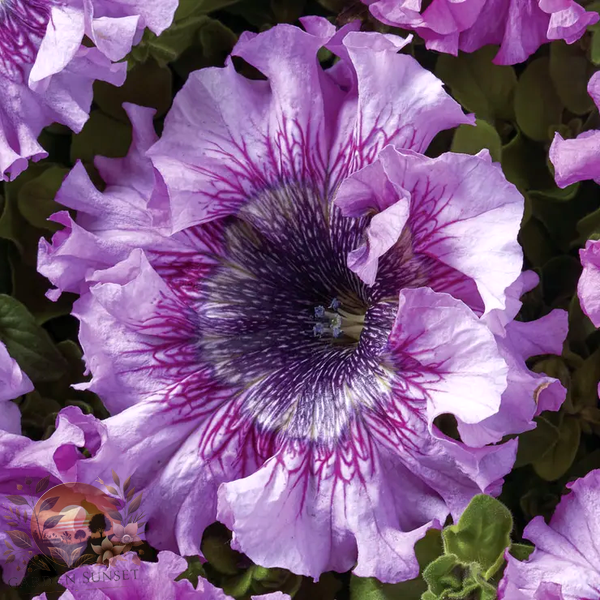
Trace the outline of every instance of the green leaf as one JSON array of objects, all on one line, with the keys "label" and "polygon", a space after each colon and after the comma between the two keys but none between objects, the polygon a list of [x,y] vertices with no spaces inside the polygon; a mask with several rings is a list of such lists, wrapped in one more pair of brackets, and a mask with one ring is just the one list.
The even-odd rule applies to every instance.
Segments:
[{"label": "green leaf", "polygon": [[123,102],[127,102],[156,109],[155,118],[160,118],[166,113],[170,106],[172,99],[172,72],[166,67],[162,67],[153,59],[151,58],[144,63],[135,65],[129,70],[125,83],[119,87],[98,80],[94,85],[94,100],[105,114],[124,123],[128,124],[129,120],[122,106]]},{"label": "green leaf", "polygon": [[600,380],[600,349],[598,349],[586,359],[580,367],[575,372],[572,377],[572,388],[571,386],[572,399],[575,409],[580,409],[586,407],[595,407],[598,402],[598,383]]},{"label": "green leaf", "polygon": [[59,166],[51,166],[37,177],[25,183],[18,192],[18,206],[21,213],[30,224],[37,228],[49,230],[53,232],[59,229],[59,225],[47,220],[49,216],[63,208],[53,200],[69,170]]},{"label": "green leaf", "polygon": [[208,13],[228,7],[237,3],[240,0],[180,0],[176,14],[179,17],[185,17],[197,12]]},{"label": "green leaf", "polygon": [[535,218],[531,218],[525,223],[524,223],[519,234],[519,241],[524,251],[526,257],[534,268],[541,268],[546,264],[558,253],[558,249],[553,242],[544,226]]},{"label": "green leaf", "polygon": [[458,592],[462,589],[466,569],[455,555],[449,554],[444,554],[437,559],[428,566],[423,573],[423,577],[428,586],[432,598],[438,598],[442,594],[449,590]]},{"label": "green leaf", "polygon": [[[384,584],[374,578],[362,578],[352,575],[350,583],[350,600],[394,600],[399,597],[405,600],[418,600],[427,589],[427,585],[422,577],[395,584]],[[415,551],[421,571],[441,555],[443,551],[440,530],[431,529],[415,546]]]},{"label": "green leaf", "polygon": [[182,579],[186,579],[191,582],[194,588],[196,588],[198,583],[198,578],[205,578],[206,574],[198,556],[194,556],[190,557],[186,557],[188,564],[188,568],[176,578],[176,582]]},{"label": "green leaf", "polygon": [[240,572],[241,556],[238,552],[232,549],[230,545],[231,539],[231,534],[225,527],[219,524],[213,524],[205,530],[201,545],[201,549],[202,553],[210,565],[218,572],[225,575],[236,575]]},{"label": "green leaf", "polygon": [[252,585],[255,566],[251,566],[242,573],[227,579],[223,582],[223,590],[226,595],[236,597],[234,598],[246,596],[250,591]]},{"label": "green leaf", "polygon": [[25,263],[20,259],[17,252],[11,252],[9,258],[12,269],[12,296],[26,306],[28,311],[35,317],[37,323],[41,325],[53,318],[70,314],[75,295],[67,293],[63,294],[55,303],[46,297],[49,285],[48,280],[38,272],[36,268]]},{"label": "green leaf", "polygon": [[582,268],[579,260],[572,256],[562,255],[553,258],[544,265],[541,275],[542,288],[544,293],[544,297],[548,305],[552,307],[562,307],[567,308],[573,294],[575,294]]},{"label": "green leaf", "polygon": [[550,415],[544,413],[535,419],[536,423],[535,429],[525,432],[519,436],[519,443],[515,468],[518,468],[532,463],[538,460],[546,453],[557,443],[559,436],[559,429],[558,425],[553,423],[549,418],[556,418],[556,415]]},{"label": "green leaf", "polygon": [[481,600],[497,600],[496,588],[485,580],[481,573],[481,569],[479,563],[462,564],[453,554],[446,554],[439,558],[426,569],[423,576],[428,584],[428,590],[422,596],[423,600],[470,600],[474,599]]},{"label": "green leaf", "polygon": [[180,77],[187,78],[190,72],[209,66],[222,66],[237,41],[237,37],[229,28],[219,21],[214,19],[207,19],[197,33],[194,44],[186,49],[178,59],[173,63],[173,67]]},{"label": "green leaf", "polygon": [[468,125],[462,125],[458,127],[455,133],[451,149],[453,152],[457,152],[475,155],[480,151],[485,148],[489,149],[493,161],[500,162],[502,153],[502,144],[500,136],[494,127],[484,120],[477,119],[475,127]]},{"label": "green leaf", "polygon": [[63,376],[67,368],[67,363],[46,331],[36,323],[35,319],[22,304],[10,296],[0,295],[0,339],[6,346],[8,351],[34,383],[56,381]]},{"label": "green leaf", "polygon": [[294,600],[335,600],[343,586],[341,581],[337,574],[330,572],[326,572],[320,576],[319,581],[315,583],[307,577],[303,577],[301,587],[293,596]]},{"label": "green leaf", "polygon": [[306,6],[307,0],[271,0],[271,9],[278,23],[294,23],[297,19],[301,17]]},{"label": "green leaf", "polygon": [[546,56],[535,60],[528,65],[517,83],[515,95],[515,114],[518,126],[527,136],[536,141],[544,142],[551,139],[554,131],[562,121],[563,105],[551,81],[549,71],[550,61]]},{"label": "green leaf", "polygon": [[529,545],[525,544],[513,543],[509,550],[510,554],[515,558],[520,561],[524,561],[528,559],[528,558],[534,550],[534,546]]},{"label": "green leaf", "polygon": [[510,544],[510,534],[512,530],[513,522],[511,512],[500,502],[488,495],[477,495],[472,500],[461,516],[458,524],[447,527],[442,533],[446,554],[454,554],[463,563],[478,562],[484,573],[497,563],[498,559]]},{"label": "green leaf", "polygon": [[89,119],[80,133],[73,136],[71,148],[71,159],[74,163],[77,159],[92,162],[95,156],[122,157],[126,155],[130,147],[132,138],[131,125],[122,123],[98,110],[92,110]]},{"label": "green leaf", "polygon": [[577,229],[580,235],[579,242],[583,245],[586,240],[592,238],[600,233],[600,207],[586,216],[579,221],[577,225]]},{"label": "green leaf", "polygon": [[513,98],[517,81],[514,69],[509,66],[499,66],[491,63],[497,51],[497,47],[487,46],[477,51],[466,54],[461,52],[457,58],[447,54],[442,54],[438,59],[435,71],[436,75],[450,87],[453,95],[467,110],[475,112],[478,117],[492,122],[496,119],[513,119]]},{"label": "green leaf", "polygon": [[18,195],[22,187],[28,182],[40,175],[48,168],[46,164],[31,164],[15,181],[4,184],[5,192],[4,209],[0,218],[0,237],[13,242],[17,248],[24,262],[33,267],[37,264],[37,243],[43,232],[33,227],[22,215],[18,205]]},{"label": "green leaf", "polygon": [[581,431],[581,426],[578,419],[565,414],[559,429],[559,435],[558,439],[551,449],[543,455],[540,459],[533,462],[533,466],[537,474],[543,479],[547,481],[555,481],[565,474],[573,462],[579,446]]},{"label": "green leaf", "polygon": [[523,191],[533,190],[552,189],[556,187],[553,177],[549,170],[546,150],[538,144],[534,143],[518,131],[514,138],[502,147],[502,168],[507,179]]},{"label": "green leaf", "polygon": [[288,594],[294,596],[301,586],[302,582],[302,577],[291,573],[288,570],[280,568],[267,568],[255,566],[253,572],[252,593],[260,595],[279,590]]},{"label": "green leaf", "polygon": [[549,69],[553,84],[562,103],[574,114],[581,115],[588,113],[594,108],[594,103],[587,91],[587,83],[595,70],[588,60],[583,50],[579,44],[567,44],[562,40],[553,42],[550,46],[550,56]]}]

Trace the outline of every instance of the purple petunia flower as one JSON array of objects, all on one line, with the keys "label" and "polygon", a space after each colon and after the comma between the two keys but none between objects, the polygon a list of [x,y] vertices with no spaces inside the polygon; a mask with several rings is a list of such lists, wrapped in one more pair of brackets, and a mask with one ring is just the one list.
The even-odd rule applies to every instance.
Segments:
[{"label": "purple petunia flower", "polygon": [[[582,133],[575,139],[564,140],[560,134],[556,133],[550,149],[550,159],[554,166],[556,183],[559,187],[564,188],[574,183],[585,180],[593,180],[600,185],[600,131],[594,130]],[[588,240],[584,249],[580,250],[580,257],[583,269],[578,286],[578,295],[583,311],[591,320],[596,327],[600,327],[600,241],[594,240]],[[588,91],[598,108],[600,108],[600,73],[595,73],[588,83]]]},{"label": "purple petunia flower", "polygon": [[420,0],[363,0],[375,17],[386,24],[415,31],[425,40],[427,48],[456,55],[459,51],[472,52],[488,44],[500,45],[500,49],[493,62],[499,64],[516,64],[524,61],[542,45],[551,41],[561,39],[572,44],[583,35],[588,26],[598,21],[599,15],[594,12],[588,12],[574,0],[435,0],[425,3]]},{"label": "purple petunia flower", "polygon": [[[200,577],[195,590],[189,580],[175,580],[188,566],[185,559],[168,551],[158,553],[158,563],[134,562],[131,556],[127,556],[107,568],[102,566],[82,566],[63,575],[59,581],[68,590],[60,596],[60,600],[146,600],[233,600],[218,588]],[[259,596],[252,596],[252,600],[290,600],[289,596],[279,591]],[[45,593],[33,600],[48,600]]]},{"label": "purple petunia flower", "polygon": [[0,341],[0,431],[5,431],[10,433],[21,434],[20,413],[18,406],[12,402],[10,400],[27,393],[33,390],[33,386],[26,374],[22,372],[15,360],[9,355],[5,346]]},{"label": "purple petunia flower", "polygon": [[31,557],[37,550],[31,537],[33,507],[43,492],[61,483],[79,481],[81,461],[84,457],[79,448],[85,447],[93,455],[98,449],[101,425],[93,416],[83,414],[79,408],[69,406],[59,413],[55,432],[47,440],[35,441],[23,436],[0,431],[0,540],[4,553],[0,558],[4,582],[15,587],[22,580]]},{"label": "purple petunia flower", "polygon": [[507,600],[595,600],[600,596],[600,554],[598,543],[600,518],[598,512],[600,504],[600,470],[595,470],[575,482],[566,485],[571,491],[561,499],[548,525],[540,515],[533,519],[524,530],[524,537],[534,543],[536,548],[528,560],[521,562],[507,554],[508,564],[499,588],[499,598]]},{"label": "purple petunia flower", "polygon": [[[81,322],[80,337],[93,378],[89,388],[99,393],[114,416],[105,421],[102,449],[84,466],[96,472],[117,459],[143,493],[151,545],[196,555],[204,528],[218,518],[234,531],[233,545],[265,567],[277,566],[315,577],[328,570],[347,571],[388,581],[408,579],[419,573],[413,547],[429,527],[439,527],[450,513],[457,517],[476,492],[497,493],[514,460],[515,442],[485,447],[488,442],[531,427],[535,411],[559,406],[565,391],[554,380],[529,373],[523,360],[533,354],[559,351],[566,330],[563,312],[550,314],[543,325],[513,323],[521,293],[534,285],[530,275],[518,280],[523,257],[516,241],[524,200],[487,156],[447,154],[433,160],[420,154],[439,131],[469,121],[434,76],[398,50],[405,42],[393,36],[335,29],[323,19],[305,19],[305,31],[285,24],[258,35],[244,34],[234,52],[267,78],[250,80],[237,73],[233,65],[194,72],[176,99],[157,144],[150,109],[125,106],[134,126],[133,146],[125,159],[98,159],[96,165],[108,187],[99,193],[80,164],[67,177],[56,199],[79,213],[75,223],[66,212],[53,217],[66,228],[40,244],[39,268],[57,287],[52,297],[65,290],[82,294],[74,309]],[[432,421],[447,412],[456,418],[463,442],[444,436]],[[325,45],[341,58],[333,68],[322,70],[315,55]]]},{"label": "purple petunia flower", "polygon": [[600,327],[600,241],[595,241],[589,240],[584,249],[580,250],[580,256],[583,267],[583,271],[578,284],[578,294],[583,311],[591,320],[596,327]]},{"label": "purple petunia flower", "polygon": [[[146,26],[158,34],[171,23],[178,0],[2,0],[0,6],[0,177],[13,179],[26,168],[29,159],[38,160],[48,155],[36,140],[42,129],[53,122],[59,122],[79,133],[87,119],[92,98],[92,85],[95,80],[107,81],[120,86],[126,77],[126,63],[112,64],[123,58],[140,38]],[[93,49],[81,45],[85,34],[97,45]]]},{"label": "purple petunia flower", "polygon": [[[564,140],[560,134],[556,133],[550,149],[550,159],[554,167],[556,183],[559,187],[564,188],[576,182],[586,180],[593,180],[600,185],[600,131],[594,130],[582,133],[575,139]],[[588,92],[599,109],[600,107],[600,73],[595,73],[591,78],[588,84]]]}]

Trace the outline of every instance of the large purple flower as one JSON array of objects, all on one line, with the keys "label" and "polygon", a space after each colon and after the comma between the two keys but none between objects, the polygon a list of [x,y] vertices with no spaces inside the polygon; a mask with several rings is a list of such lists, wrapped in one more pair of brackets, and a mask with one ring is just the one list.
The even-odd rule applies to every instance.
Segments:
[{"label": "large purple flower", "polygon": [[[159,553],[157,563],[145,562],[134,562],[131,557],[124,557],[107,568],[103,566],[84,566],[71,571],[60,579],[60,583],[68,590],[60,596],[60,600],[233,600],[220,589],[200,577],[196,588],[186,579],[176,581],[177,577],[188,568],[185,559],[170,552],[164,551]],[[251,600],[290,600],[289,596],[280,592],[276,592],[264,595],[253,596]],[[45,593],[33,600],[48,600]]]},{"label": "large purple flower", "polygon": [[371,13],[378,19],[390,25],[416,31],[425,41],[427,48],[456,55],[459,51],[472,52],[488,44],[500,45],[500,49],[494,61],[498,64],[516,64],[524,61],[542,45],[551,41],[561,39],[572,44],[582,36],[588,26],[598,21],[598,13],[588,12],[574,0],[433,0],[429,3],[418,0],[363,0],[370,8]]},{"label": "large purple flower", "polygon": [[508,555],[508,563],[500,589],[500,598],[508,600],[597,600],[600,596],[600,551],[598,544],[600,533],[600,470],[594,470],[584,477],[567,485],[571,491],[561,499],[548,525],[540,515],[533,519],[524,530],[524,537],[534,543],[536,548],[527,561],[521,562]]},{"label": "large purple flower", "polygon": [[17,397],[32,391],[33,386],[27,375],[23,373],[14,359],[9,355],[5,346],[0,341],[0,431],[6,431],[10,433],[20,434],[21,430],[19,409],[11,400]]},{"label": "large purple flower", "polygon": [[[307,19],[306,30],[281,25],[258,35],[244,34],[234,52],[267,78],[250,80],[237,73],[233,64],[193,73],[175,101],[161,140],[156,145],[150,110],[127,106],[134,128],[134,142],[128,158],[96,161],[107,188],[99,193],[80,164],[67,177],[57,200],[78,212],[77,223],[65,212],[54,218],[66,226],[51,243],[41,242],[39,268],[59,289],[82,293],[74,309],[81,322],[80,337],[93,378],[89,387],[101,395],[111,413],[102,450],[85,464],[95,471],[117,459],[144,495],[149,541],[156,547],[197,555],[203,529],[217,518],[234,531],[234,544],[260,565],[316,576],[327,570],[348,571],[393,582],[418,574],[413,545],[431,527],[439,527],[450,513],[457,516],[476,492],[496,493],[514,460],[515,444],[471,446],[443,435],[432,421],[450,412],[473,439],[495,440],[524,426],[520,416],[506,428],[476,426],[497,413],[507,387],[507,365],[499,339],[521,290],[505,292],[518,278],[523,258],[516,240],[524,200],[487,156],[445,155],[433,160],[419,154],[441,129],[469,121],[436,78],[399,50],[405,42],[392,36],[335,29],[322,19]],[[324,44],[341,57],[332,69],[323,70],[315,57]],[[536,411],[532,386],[528,399],[531,418]],[[148,147],[159,173],[145,156]],[[496,318],[497,330],[485,320]]]},{"label": "large purple flower", "polygon": [[39,497],[45,490],[61,483],[80,481],[80,465],[84,457],[80,450],[85,447],[92,455],[97,451],[100,443],[100,423],[90,415],[84,415],[78,407],[68,407],[59,413],[56,430],[48,440],[35,441],[23,436],[0,431],[0,539],[3,549],[0,561],[4,581],[13,586],[18,585],[23,578],[30,558],[38,551],[31,537],[31,527],[33,508]]},{"label": "large purple flower", "polygon": [[[178,0],[1,0],[0,5],[0,177],[12,179],[26,168],[28,159],[38,160],[48,155],[36,140],[42,129],[53,122],[60,122],[78,133],[87,119],[92,98],[92,85],[94,80],[103,80],[121,86],[126,76],[126,63],[112,64],[125,56],[147,27],[158,34],[170,25]],[[97,47],[91,48],[81,45],[85,34],[94,42]]]}]

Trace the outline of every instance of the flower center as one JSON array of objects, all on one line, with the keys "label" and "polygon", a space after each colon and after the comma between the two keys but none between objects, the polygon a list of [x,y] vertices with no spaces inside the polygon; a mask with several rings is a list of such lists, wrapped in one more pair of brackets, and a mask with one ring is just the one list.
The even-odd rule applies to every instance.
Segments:
[{"label": "flower center", "polygon": [[34,64],[38,49],[49,21],[52,2],[48,0],[0,0],[0,73],[14,81],[22,81],[26,75],[27,67]]},{"label": "flower center", "polygon": [[124,534],[121,541],[126,544],[127,544],[131,543],[133,539],[129,534]]},{"label": "flower center", "polygon": [[320,338],[326,338],[339,343],[356,343],[359,339],[364,326],[366,309],[359,305],[348,303],[342,304],[338,298],[334,298],[327,308],[321,305],[315,307],[314,312],[315,323],[313,326],[313,336]]},{"label": "flower center", "polygon": [[426,281],[427,271],[421,258],[415,256],[407,237],[380,260],[379,274],[375,285],[368,287],[347,267],[347,255],[363,242],[369,220],[345,218],[336,207],[316,191],[295,184],[278,189],[266,191],[246,203],[237,215],[224,221],[219,251],[211,259],[215,266],[202,280],[196,304],[199,356],[223,385],[237,388],[244,411],[265,429],[285,432],[288,436],[322,441],[336,438],[343,433],[352,413],[359,405],[374,405],[389,386],[385,363],[381,358],[394,320],[400,288],[422,284]]}]

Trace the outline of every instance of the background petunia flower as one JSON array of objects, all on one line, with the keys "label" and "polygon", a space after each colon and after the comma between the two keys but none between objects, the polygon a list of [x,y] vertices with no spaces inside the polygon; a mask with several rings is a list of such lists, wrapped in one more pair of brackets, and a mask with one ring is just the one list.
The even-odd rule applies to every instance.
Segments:
[{"label": "background petunia flower", "polygon": [[[92,96],[92,85],[95,80],[107,81],[120,86],[126,77],[126,63],[113,64],[122,59],[141,37],[144,28],[148,27],[158,35],[171,23],[178,0],[60,0],[5,0],[0,5],[0,177],[13,179],[26,168],[29,159],[38,160],[48,155],[36,139],[44,127],[54,122],[62,123],[76,132],[80,131],[88,117]],[[83,36],[90,38],[96,45],[92,48],[82,45]]]},{"label": "background petunia flower", "polygon": [[588,240],[584,249],[580,250],[580,256],[583,268],[582,274],[578,284],[578,294],[581,305],[584,312],[591,320],[596,327],[600,327],[600,241],[596,240]]},{"label": "background petunia flower", "polygon": [[[4,548],[0,561],[4,581],[13,587],[21,582],[32,554],[37,553],[37,549],[31,537],[32,510],[41,494],[56,485],[67,482],[76,482],[80,480],[80,462],[85,458],[79,449],[86,447],[92,455],[97,451],[100,440],[99,423],[92,415],[84,415],[78,407],[67,407],[58,414],[55,432],[46,440],[35,441],[23,436],[0,431],[0,542]],[[6,548],[13,549],[11,553],[6,552]]]},{"label": "background petunia flower", "polygon": [[[550,159],[554,167],[556,183],[562,188],[583,180],[593,180],[600,185],[600,131],[594,130],[582,133],[575,139],[564,140],[560,134],[556,133],[550,149]],[[600,240],[588,240],[585,247],[579,251],[583,270],[578,285],[578,295],[582,309],[596,327],[600,327]],[[598,108],[600,108],[600,73],[595,73],[590,80],[588,86],[588,91]]]},{"label": "background petunia flower", "polygon": [[[582,180],[593,180],[600,185],[600,130],[591,130],[583,133],[574,139],[564,139],[557,131],[551,146],[549,155],[555,171],[555,177],[557,185],[562,188]],[[588,84],[588,92],[593,99],[597,107],[600,108],[600,73],[595,73],[591,78]]]},{"label": "background petunia flower", "polygon": [[528,559],[522,562],[507,554],[508,563],[499,590],[500,599],[511,600],[596,600],[600,594],[600,553],[598,548],[600,493],[600,470],[595,470],[567,486],[571,491],[562,498],[548,525],[541,516],[534,518],[524,530],[524,537],[532,542],[536,548]]},{"label": "background petunia flower", "polygon": [[[52,298],[64,290],[81,293],[74,310],[81,322],[80,337],[93,378],[88,387],[101,395],[113,416],[104,422],[103,447],[85,466],[96,472],[117,459],[143,493],[151,545],[197,555],[204,528],[218,518],[234,531],[233,545],[265,567],[277,566],[315,577],[328,570],[349,571],[387,581],[407,580],[419,573],[413,547],[429,527],[440,527],[449,514],[457,516],[478,492],[496,493],[514,460],[515,442],[495,446],[471,445],[446,437],[433,422],[438,415],[449,413],[478,436],[477,424],[497,413],[507,389],[508,367],[499,343],[486,318],[519,302],[506,293],[521,273],[522,255],[516,239],[524,200],[488,156],[444,155],[433,160],[420,154],[439,131],[470,120],[443,90],[441,82],[399,51],[405,41],[393,36],[336,29],[322,19],[304,20],[306,31],[283,24],[259,35],[245,34],[233,51],[267,78],[250,80],[237,73],[230,59],[223,69],[195,71],[177,97],[159,143],[152,128],[152,111],[128,105],[135,138],[128,157],[95,162],[108,186],[99,193],[80,164],[73,169],[58,195],[59,202],[78,211],[76,222],[65,212],[54,217],[66,228],[40,244],[39,269],[57,286]],[[325,45],[341,58],[332,69],[322,70],[315,55]]]},{"label": "background petunia flower", "polygon": [[0,341],[0,431],[6,431],[10,433],[17,434],[21,434],[21,420],[19,408],[11,400],[29,392],[33,390],[33,385],[25,373],[21,370],[16,362],[9,354],[5,346]]},{"label": "background petunia flower", "polygon": [[584,33],[588,26],[597,22],[599,17],[596,12],[588,12],[574,0],[450,0],[433,0],[429,3],[418,0],[363,0],[375,18],[389,25],[415,31],[425,40],[428,49],[455,55],[460,51],[472,52],[488,44],[500,45],[500,49],[493,62],[499,64],[514,64],[523,62],[541,46],[551,41],[561,39],[570,44],[578,40]]}]

